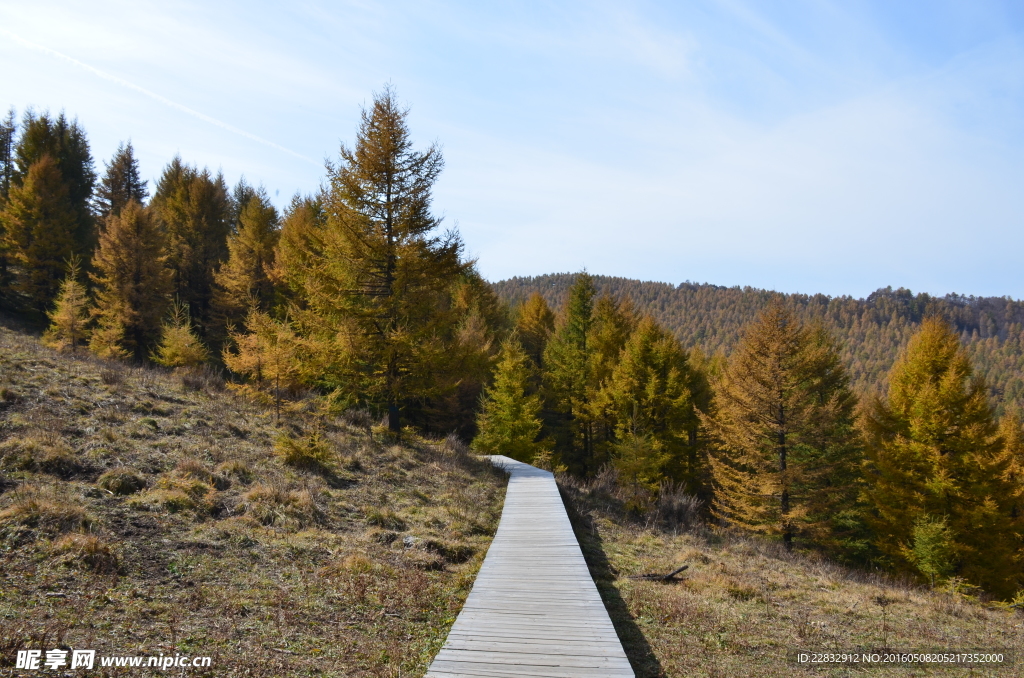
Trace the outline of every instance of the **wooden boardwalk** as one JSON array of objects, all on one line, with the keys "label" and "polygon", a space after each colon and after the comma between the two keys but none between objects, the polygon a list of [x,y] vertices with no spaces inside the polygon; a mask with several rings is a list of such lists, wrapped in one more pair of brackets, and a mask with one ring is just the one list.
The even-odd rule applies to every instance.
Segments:
[{"label": "wooden boardwalk", "polygon": [[500,524],[472,589],[443,646],[428,669],[427,678],[525,678],[539,676],[554,678],[633,678],[634,675],[575,538],[552,474],[504,456],[491,456],[492,462],[504,467],[511,473]]}]

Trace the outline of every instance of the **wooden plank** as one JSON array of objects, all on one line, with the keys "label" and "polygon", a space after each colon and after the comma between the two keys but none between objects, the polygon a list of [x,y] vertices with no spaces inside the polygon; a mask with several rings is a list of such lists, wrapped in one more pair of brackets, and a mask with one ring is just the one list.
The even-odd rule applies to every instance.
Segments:
[{"label": "wooden plank", "polygon": [[427,678],[635,678],[579,547],[551,473],[505,457],[491,457],[491,461],[511,473],[501,520],[472,590],[444,645],[428,669]]}]

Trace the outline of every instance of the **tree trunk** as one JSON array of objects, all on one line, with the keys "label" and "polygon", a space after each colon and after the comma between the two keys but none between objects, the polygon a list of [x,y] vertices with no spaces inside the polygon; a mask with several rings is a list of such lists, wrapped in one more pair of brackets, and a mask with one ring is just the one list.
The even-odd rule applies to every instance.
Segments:
[{"label": "tree trunk", "polygon": [[388,427],[391,432],[396,433],[400,433],[401,428],[400,421],[400,415],[398,405],[394,403],[390,403],[388,406]]}]

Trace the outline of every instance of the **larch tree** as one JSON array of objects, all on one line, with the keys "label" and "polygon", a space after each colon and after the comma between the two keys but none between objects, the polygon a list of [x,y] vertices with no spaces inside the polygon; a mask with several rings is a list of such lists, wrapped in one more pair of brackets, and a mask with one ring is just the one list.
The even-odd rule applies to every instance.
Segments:
[{"label": "larch tree", "polygon": [[5,118],[0,124],[0,303],[10,303],[10,274],[3,216],[8,199],[15,166],[14,155],[14,148],[17,135],[17,124],[13,107]]},{"label": "larch tree", "polygon": [[713,513],[723,519],[758,532],[781,536],[788,549],[798,536],[816,542],[827,542],[831,536],[831,520],[838,510],[852,506],[857,492],[856,477],[860,456],[854,424],[855,401],[835,345],[824,329],[804,327],[791,312],[776,301],[749,327],[717,383],[714,416],[703,416],[717,448],[711,457],[715,496]]},{"label": "larch tree", "polygon": [[569,294],[561,324],[548,342],[543,355],[545,408],[549,426],[553,430],[558,458],[573,474],[584,475],[593,470],[593,420],[591,401],[594,394],[592,383],[593,366],[589,341],[592,327],[595,290],[591,276],[584,272],[577,275]]},{"label": "larch tree", "polygon": [[209,360],[209,352],[194,330],[187,305],[179,301],[175,301],[169,316],[162,325],[160,340],[151,356],[152,361],[165,367],[178,368],[187,368],[196,367]]},{"label": "larch tree", "polygon": [[91,200],[96,177],[93,161],[85,132],[76,120],[68,120],[63,112],[54,117],[47,113],[37,115],[30,110],[24,115],[14,154],[15,163],[11,178],[11,186],[22,186],[31,172],[32,167],[48,156],[54,165],[66,196],[67,206],[72,218],[70,226],[73,242],[72,253],[80,257],[85,264],[90,261],[95,243],[95,224],[91,209]]},{"label": "larch tree", "polygon": [[54,308],[49,314],[50,325],[43,337],[44,343],[58,350],[76,351],[78,346],[88,337],[89,301],[86,289],[79,279],[81,275],[81,267],[76,257],[69,262],[67,275],[62,283]]},{"label": "larch tree", "polygon": [[270,272],[271,279],[284,302],[295,304],[301,307],[305,304],[302,293],[307,281],[307,276],[313,268],[313,263],[323,256],[323,235],[325,224],[325,215],[321,197],[295,195],[284,212],[279,235],[273,257],[274,264]]},{"label": "larch tree", "polygon": [[[692,432],[699,427],[698,412],[689,388],[694,378],[686,353],[675,339],[649,317],[644,317],[628,339],[600,394],[600,400],[615,423],[615,463],[626,474],[626,467],[643,469],[646,484],[656,484],[666,478],[683,483],[689,493],[696,494],[706,463],[701,450],[690,449]],[[642,465],[637,457],[644,448],[656,456]]]},{"label": "larch tree", "polygon": [[618,439],[618,418],[606,399],[601,397],[601,392],[608,384],[616,367],[619,363],[622,352],[637,325],[637,319],[629,302],[622,303],[607,295],[601,295],[594,304],[593,319],[589,332],[588,347],[591,367],[588,386],[589,415],[592,429],[592,446],[588,466],[590,471],[595,471],[611,460],[613,447]]},{"label": "larch tree", "polygon": [[170,304],[171,272],[167,267],[163,236],[150,210],[132,198],[116,212],[111,212],[104,220],[100,230],[99,243],[93,262],[91,277],[95,287],[96,304],[93,313],[97,326],[89,347],[100,356],[109,358],[133,356],[136,360],[146,360],[160,338],[162,319]]},{"label": "larch tree", "polygon": [[14,151],[18,128],[15,116],[15,111],[11,107],[7,116],[0,124],[0,207],[6,201],[15,169],[15,162]]},{"label": "larch tree", "polygon": [[542,359],[546,345],[555,329],[555,316],[543,297],[539,293],[534,293],[518,308],[515,325],[522,347],[537,367],[542,367]]},{"label": "larch tree", "polygon": [[279,216],[263,187],[251,191],[240,208],[235,232],[228,237],[228,258],[215,275],[213,305],[217,325],[225,330],[240,324],[251,307],[267,312],[274,303],[275,289],[271,276],[274,266],[274,254],[279,234]]},{"label": "larch tree", "polygon": [[139,165],[131,141],[120,144],[109,164],[105,164],[105,172],[97,187],[94,201],[96,214],[99,218],[101,229],[103,220],[112,215],[117,216],[126,205],[133,200],[140,205],[144,205],[148,196],[147,181],[141,179]]},{"label": "larch tree", "polygon": [[533,462],[535,456],[547,447],[539,439],[543,425],[540,416],[542,406],[540,397],[535,393],[531,393],[531,362],[516,337],[511,337],[503,343],[498,359],[493,384],[484,391],[478,422],[479,431],[472,443],[473,449],[483,454],[503,455],[527,463]]},{"label": "larch tree", "polygon": [[889,374],[888,394],[874,402],[865,419],[867,462],[867,487],[865,493],[870,508],[869,521],[876,535],[877,546],[893,567],[929,578],[956,575],[1000,597],[1008,597],[1023,585],[1019,548],[1024,525],[1014,511],[1020,492],[1011,479],[1014,460],[1006,440],[999,434],[983,380],[973,378],[973,368],[956,332],[945,321],[933,317],[924,321]]},{"label": "larch tree", "polygon": [[222,175],[213,176],[205,169],[201,171],[182,162],[181,158],[176,156],[165,169],[157,184],[150,206],[164,235],[167,252],[167,264],[172,272],[172,282],[174,295],[189,307],[189,315],[196,324],[200,337],[205,337],[212,328],[212,306],[215,272],[228,255],[227,239],[230,232],[232,203]]},{"label": "larch tree", "polygon": [[407,409],[410,421],[431,431],[456,433],[470,439],[475,431],[475,414],[485,385],[490,383],[496,359],[503,341],[510,331],[510,321],[506,307],[474,267],[469,267],[452,286],[450,312],[454,325],[445,340],[448,347],[442,370],[433,370],[438,388],[435,395],[422,400],[416,406]]},{"label": "larch tree", "polygon": [[[1024,519],[1024,426],[1018,413],[1012,412],[1002,417],[1000,423],[999,434],[1004,440],[1005,450],[1010,462],[1007,467],[1005,478],[1011,490],[1012,501],[1010,507],[1011,517],[1016,520]],[[1024,542],[1020,546],[1024,550]]]},{"label": "larch tree", "polygon": [[323,247],[302,276],[293,276],[300,281],[304,306],[294,318],[318,347],[318,373],[313,384],[335,391],[339,399],[365,403],[386,412],[390,431],[400,432],[403,407],[436,396],[445,380],[436,378],[447,363],[450,340],[459,323],[451,301],[451,289],[469,265],[461,260],[462,243],[456,231],[438,232],[441,219],[431,214],[431,189],[444,165],[439,147],[434,145],[421,152],[414,150],[406,121],[408,111],[401,107],[391,87],[386,87],[364,111],[354,147],[341,146],[339,164],[329,167],[329,185],[323,197],[325,224],[319,235]]},{"label": "larch tree", "polygon": [[49,155],[43,155],[12,187],[2,215],[5,248],[12,272],[11,291],[18,297],[17,302],[43,315],[48,311],[59,290],[68,261],[79,252],[76,240],[79,223],[78,214],[57,164]]},{"label": "larch tree", "polygon": [[245,320],[245,331],[232,332],[232,347],[224,349],[223,362],[233,372],[247,377],[249,381],[236,389],[251,396],[265,397],[270,394],[279,417],[282,399],[302,384],[302,342],[287,319],[276,320],[267,313],[252,306]]}]

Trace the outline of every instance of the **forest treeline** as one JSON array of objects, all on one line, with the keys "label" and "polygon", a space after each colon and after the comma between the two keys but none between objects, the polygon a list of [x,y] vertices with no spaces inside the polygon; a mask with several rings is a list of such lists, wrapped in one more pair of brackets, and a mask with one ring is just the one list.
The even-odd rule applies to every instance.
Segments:
[{"label": "forest treeline", "polygon": [[[317,194],[295,197],[281,214],[261,186],[227,185],[223,177],[174,157],[151,189],[140,176],[132,145],[125,142],[97,174],[82,126],[62,114],[8,115],[0,132],[0,304],[46,327],[43,340],[61,351],[91,351],[106,359],[159,364],[192,376],[227,372],[236,391],[277,408],[315,404],[322,414],[378,425],[398,437],[408,425],[433,434],[459,433],[480,453],[503,454],[578,477],[613,476],[626,510],[644,513],[683,493],[715,522],[770,535],[791,547],[811,547],[848,562],[889,569],[938,585],[976,586],[1002,599],[1024,601],[1024,434],[1015,410],[1019,373],[1001,363],[1021,334],[1021,307],[1011,300],[939,299],[888,290],[864,301],[698,286],[673,287],[575,274],[488,284],[464,255],[461,237],[431,212],[431,189],[444,165],[439,147],[413,148],[404,110],[388,87],[364,110],[353,146],[342,145]],[[983,378],[991,373],[1004,374],[993,391]]]},{"label": "forest treeline", "polygon": [[[978,375],[983,378],[1001,413],[1005,406],[1018,409],[1024,406],[1024,302],[998,297],[978,297],[950,294],[942,298],[901,289],[881,288],[864,299],[821,295],[787,294],[747,287],[729,287],[685,282],[678,285],[595,275],[594,284],[599,293],[630,301],[637,310],[650,315],[672,332],[687,349],[698,349],[707,356],[728,355],[738,344],[746,326],[774,300],[779,300],[804,321],[822,320],[840,342],[840,352],[855,391],[860,395],[879,394],[885,389],[887,375],[904,347],[926,317],[939,316],[949,321],[959,334]],[[530,277],[515,277],[492,284],[505,301],[515,304],[538,292],[552,308],[562,308],[575,275],[565,273]]]},{"label": "forest treeline", "polygon": [[459,233],[444,229],[431,211],[431,188],[444,164],[438,146],[417,152],[409,139],[406,113],[388,88],[364,112],[354,146],[341,146],[338,162],[329,165],[321,192],[295,197],[281,214],[263,189],[242,181],[230,188],[223,177],[174,157],[151,188],[141,178],[132,143],[124,143],[97,174],[84,129],[64,114],[26,112],[19,122],[12,110],[0,127],[0,305],[49,326],[43,340],[63,350],[90,350],[100,356],[194,371],[229,370],[242,392],[278,404],[302,393],[320,394],[331,411],[362,409],[386,417],[389,429],[398,432],[407,423],[432,432],[471,434],[479,395],[488,377],[498,335],[507,330],[507,316],[500,301],[463,254]]}]

